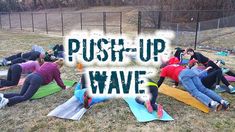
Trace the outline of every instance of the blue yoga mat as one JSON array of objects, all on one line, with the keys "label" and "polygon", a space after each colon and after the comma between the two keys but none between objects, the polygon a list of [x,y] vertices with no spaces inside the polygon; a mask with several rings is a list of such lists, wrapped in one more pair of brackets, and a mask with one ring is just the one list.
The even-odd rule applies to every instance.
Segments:
[{"label": "blue yoga mat", "polygon": [[189,60],[187,59],[183,59],[181,63],[183,65],[185,65],[189,63]]},{"label": "blue yoga mat", "polygon": [[145,106],[142,105],[137,103],[134,98],[125,98],[124,100],[126,101],[130,108],[132,112],[138,121],[139,122],[147,122],[155,120],[166,121],[170,121],[174,120],[167,112],[163,111],[163,117],[160,119],[157,118],[156,112],[150,113],[149,113],[145,107]]}]

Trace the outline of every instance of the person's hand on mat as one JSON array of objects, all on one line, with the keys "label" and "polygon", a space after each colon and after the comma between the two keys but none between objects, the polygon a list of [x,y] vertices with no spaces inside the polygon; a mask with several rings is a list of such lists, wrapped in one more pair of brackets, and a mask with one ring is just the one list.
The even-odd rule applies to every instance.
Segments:
[{"label": "person's hand on mat", "polygon": [[63,90],[67,90],[70,89],[70,86],[65,86],[67,87]]},{"label": "person's hand on mat", "polygon": [[207,71],[213,68],[210,66],[205,69]]}]

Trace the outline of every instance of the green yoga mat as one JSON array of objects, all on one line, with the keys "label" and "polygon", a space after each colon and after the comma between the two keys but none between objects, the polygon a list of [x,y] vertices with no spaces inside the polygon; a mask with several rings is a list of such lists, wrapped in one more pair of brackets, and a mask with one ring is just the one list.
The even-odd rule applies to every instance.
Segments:
[{"label": "green yoga mat", "polygon": [[[42,86],[39,88],[39,89],[34,95],[31,99],[32,100],[39,99],[50,95],[58,92],[62,90],[55,82],[49,84],[48,85]],[[77,82],[73,81],[64,80],[63,83],[64,81],[65,86],[72,86],[70,87],[75,86],[73,85]]]}]

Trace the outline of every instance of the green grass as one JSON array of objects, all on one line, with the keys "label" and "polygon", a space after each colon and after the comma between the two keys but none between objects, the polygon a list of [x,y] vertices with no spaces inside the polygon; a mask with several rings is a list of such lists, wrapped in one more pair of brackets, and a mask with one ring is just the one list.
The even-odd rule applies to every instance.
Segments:
[{"label": "green grass", "polygon": [[[181,131],[185,132],[192,131],[234,131],[235,121],[235,108],[234,106],[235,96],[225,93],[221,95],[232,103],[230,111],[213,112],[206,114],[196,109],[186,105],[167,96],[159,94],[158,102],[162,103],[165,110],[176,120],[169,122],[165,122],[155,121],[147,123],[138,123],[125,102],[121,99],[114,99],[104,103],[99,104],[95,106],[85,114],[83,118],[79,122],[75,121],[65,120],[46,116],[48,113],[59,105],[63,103],[73,96],[73,88],[67,91],[63,91],[39,100],[28,101],[0,110],[0,131],[78,131]],[[37,44],[47,48],[49,44],[62,43],[63,41],[61,37],[50,37],[43,35],[39,35],[31,33],[21,33],[6,31],[0,31],[0,57],[8,56],[14,53],[30,50],[32,45]],[[80,78],[75,75],[76,70],[65,66],[62,70],[62,78],[65,79],[77,80]],[[215,59],[220,58],[225,59],[229,67],[235,68],[234,58],[215,56],[213,51],[200,51],[204,54],[210,56],[211,59]],[[17,88],[11,90],[3,91],[4,93],[16,91],[17,92],[21,89]],[[172,85],[169,80],[165,83]],[[8,68],[5,67],[1,67],[0,70]],[[157,76],[154,80],[158,80]]]}]

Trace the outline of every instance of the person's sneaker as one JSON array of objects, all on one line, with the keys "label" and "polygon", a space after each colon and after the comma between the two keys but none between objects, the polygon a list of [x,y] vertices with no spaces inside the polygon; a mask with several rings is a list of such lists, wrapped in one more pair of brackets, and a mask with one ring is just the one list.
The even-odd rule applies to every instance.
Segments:
[{"label": "person's sneaker", "polygon": [[229,92],[231,93],[235,93],[235,87],[234,87],[230,89]]},{"label": "person's sneaker", "polygon": [[221,106],[223,105],[217,102],[214,101],[210,103],[210,107],[212,111],[216,112],[221,110],[223,106]]},{"label": "person's sneaker", "polygon": [[89,97],[86,91],[84,94],[84,108],[89,109],[89,104],[91,103],[91,99],[93,99]]},{"label": "person's sneaker", "polygon": [[161,119],[163,115],[163,108],[161,104],[158,104],[157,113],[159,119]]},{"label": "person's sneaker", "polygon": [[225,74],[230,71],[229,70],[228,68],[222,68],[223,75],[224,74]]},{"label": "person's sneaker", "polygon": [[7,64],[7,60],[4,58],[2,61],[2,65],[5,66]]},{"label": "person's sneaker", "polygon": [[230,103],[228,101],[224,100],[222,100],[221,103],[223,107],[221,108],[224,110],[228,110],[230,106]]},{"label": "person's sneaker", "polygon": [[217,86],[214,90],[215,92],[220,93],[227,91],[220,86],[218,88]]},{"label": "person's sneaker", "polygon": [[1,92],[0,95],[0,104],[1,102],[4,97],[4,96]]},{"label": "person's sneaker", "polygon": [[2,99],[0,105],[0,109],[4,108],[7,104],[9,101],[9,100],[5,98],[0,98]]},{"label": "person's sneaker", "polygon": [[146,101],[145,104],[146,109],[147,107],[148,112],[152,113],[153,111],[153,109],[151,105],[150,101]]}]

